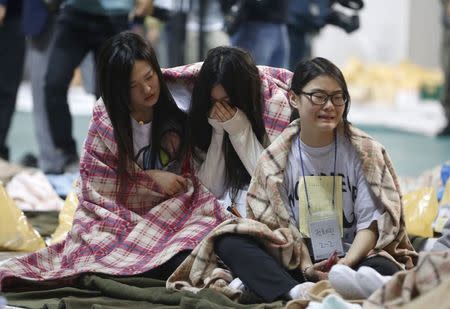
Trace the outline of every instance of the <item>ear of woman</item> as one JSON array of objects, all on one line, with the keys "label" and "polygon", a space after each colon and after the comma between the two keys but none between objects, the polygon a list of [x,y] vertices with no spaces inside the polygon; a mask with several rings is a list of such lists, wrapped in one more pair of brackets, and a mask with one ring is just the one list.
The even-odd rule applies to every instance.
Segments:
[{"label": "ear of woman", "polygon": [[298,99],[296,94],[291,90],[289,92],[289,101],[290,105],[294,108],[297,108],[298,104]]}]

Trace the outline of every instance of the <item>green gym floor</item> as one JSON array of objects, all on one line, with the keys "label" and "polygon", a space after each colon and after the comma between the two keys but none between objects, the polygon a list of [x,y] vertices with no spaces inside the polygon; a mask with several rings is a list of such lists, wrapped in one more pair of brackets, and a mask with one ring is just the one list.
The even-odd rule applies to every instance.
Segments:
[{"label": "green gym floor", "polygon": [[[450,137],[444,138],[440,138],[425,136],[393,129],[384,128],[380,126],[358,126],[383,144],[388,151],[394,163],[397,173],[401,176],[418,176],[424,171],[441,164],[450,159]],[[10,131],[8,140],[11,151],[11,160],[16,163],[25,152],[37,153],[37,146],[34,134],[32,116],[30,112],[15,112],[12,127]],[[87,132],[90,116],[74,116],[73,128],[78,147],[81,149]]]}]

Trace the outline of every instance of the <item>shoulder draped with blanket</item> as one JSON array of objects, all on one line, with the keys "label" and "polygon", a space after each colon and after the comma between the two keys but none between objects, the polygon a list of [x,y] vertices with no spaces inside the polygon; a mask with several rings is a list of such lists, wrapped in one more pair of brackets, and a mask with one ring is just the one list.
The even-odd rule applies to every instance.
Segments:
[{"label": "shoulder draped with blanket", "polygon": [[[125,193],[126,203],[120,204],[115,193],[116,185],[117,147],[111,122],[103,104],[100,99],[95,105],[80,164],[80,178],[78,182],[78,194],[79,204],[74,217],[73,226],[65,240],[35,253],[10,260],[0,267],[0,290],[5,291],[23,287],[25,281],[46,281],[50,283],[71,283],[80,273],[93,272],[114,275],[131,275],[145,272],[162,264],[181,251],[195,248],[206,235],[223,221],[231,218],[231,214],[222,208],[211,193],[192,175],[186,175],[190,180],[187,192],[169,199],[163,195],[159,187],[146,172],[136,167]],[[260,76],[263,84],[264,110],[264,120],[269,137],[273,139],[289,124],[290,111],[287,96],[288,85],[292,74],[288,70],[260,67]],[[169,85],[188,90],[173,94],[178,106],[180,98],[189,101],[191,87],[202,63],[200,63],[163,70],[165,79]]]},{"label": "shoulder draped with blanket", "polygon": [[230,216],[217,202],[213,195],[194,178],[187,176],[190,180],[187,192],[168,199],[162,192],[149,174],[137,166],[131,173],[125,194],[126,200],[120,203],[116,193],[117,144],[114,138],[113,129],[103,103],[99,100],[95,105],[80,164],[80,177],[78,183],[78,194],[79,204],[74,217],[72,229],[64,241],[32,254],[9,261],[0,268],[0,290],[13,290],[22,286],[21,280],[64,282],[69,284],[78,274],[92,272],[114,275],[131,275],[145,272],[164,263],[179,252],[192,249],[216,226]]},{"label": "shoulder draped with blanket", "polygon": [[[299,266],[303,257],[301,248],[305,244],[297,227],[293,225],[289,214],[284,205],[281,195],[281,186],[284,176],[284,172],[293,141],[300,131],[300,121],[296,120],[290,124],[276,140],[262,153],[255,170],[247,195],[247,219],[231,219],[223,223],[212,232],[207,239],[203,240],[190,256],[169,279],[167,286],[174,289],[184,289],[196,291],[197,289],[209,286],[219,289],[230,297],[234,297],[239,293],[231,289],[225,284],[231,277],[218,270],[219,264],[213,252],[215,238],[227,233],[236,233],[250,235],[258,238],[270,254],[276,258],[282,265],[289,269],[293,269]],[[397,177],[389,157],[383,146],[359,129],[351,126],[351,142],[360,158],[364,175],[376,201],[384,206],[385,211],[377,221],[379,236],[375,247],[368,256],[378,254],[387,257],[396,262],[400,267],[408,269],[412,268],[416,262],[417,256],[408,238],[405,228],[401,193]]]}]

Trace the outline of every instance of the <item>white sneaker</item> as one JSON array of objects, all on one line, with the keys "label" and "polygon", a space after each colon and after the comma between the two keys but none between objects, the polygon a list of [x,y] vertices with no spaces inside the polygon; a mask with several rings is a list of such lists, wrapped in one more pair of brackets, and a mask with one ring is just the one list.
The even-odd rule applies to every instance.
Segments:
[{"label": "white sneaker", "polygon": [[307,300],[309,299],[308,292],[311,288],[311,287],[315,285],[315,283],[311,282],[305,282],[295,286],[289,291],[288,296],[289,298],[294,299],[303,299]]},{"label": "white sneaker", "polygon": [[367,298],[375,291],[382,286],[391,279],[391,276],[383,276],[376,271],[372,268],[365,266],[361,266],[356,273],[356,277],[357,281],[361,287],[365,294],[365,298]]},{"label": "white sneaker", "polygon": [[237,277],[232,281],[230,282],[228,286],[231,288],[239,290],[243,292],[245,290],[245,286],[241,280]]},{"label": "white sneaker", "polygon": [[328,279],[331,285],[343,298],[348,299],[365,299],[365,292],[360,285],[357,279],[356,271],[349,267],[345,265],[337,264],[332,267],[328,275]]}]

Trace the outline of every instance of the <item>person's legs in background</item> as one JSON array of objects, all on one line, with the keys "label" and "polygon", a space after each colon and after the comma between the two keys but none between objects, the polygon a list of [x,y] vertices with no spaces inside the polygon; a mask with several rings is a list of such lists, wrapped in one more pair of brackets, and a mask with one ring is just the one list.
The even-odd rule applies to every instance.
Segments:
[{"label": "person's legs in background", "polygon": [[205,43],[205,55],[211,49],[220,46],[226,46],[230,45],[230,39],[228,35],[228,34],[223,31],[208,31],[210,32],[206,32]]},{"label": "person's legs in background", "polygon": [[[444,73],[444,81],[443,92],[441,102],[442,106],[444,110],[445,116],[447,120],[447,124],[438,134],[438,136],[450,136],[450,72],[446,71]],[[449,56],[450,58],[450,53]]]},{"label": "person's legs in background", "polygon": [[297,63],[302,60],[307,59],[311,57],[311,39],[309,34],[296,27],[288,25],[288,35],[290,44],[289,63],[289,70],[294,71]]},{"label": "person's legs in background", "polygon": [[78,167],[79,158],[77,153],[76,144],[72,134],[72,119],[67,99],[68,88],[73,76],[74,71],[89,52],[93,52],[94,58],[104,41],[115,34],[128,29],[128,13],[115,16],[95,15],[67,6],[61,11],[56,28],[54,41],[49,52],[49,61],[46,72],[44,89],[45,97],[45,103],[51,135],[55,146],[64,157],[64,164],[61,171],[75,171]]},{"label": "person's legs in background", "polygon": [[240,47],[250,51],[257,65],[266,65],[276,67],[287,67],[289,56],[289,40],[287,35],[286,26],[281,24],[269,23],[252,21],[242,23],[236,33],[231,36],[231,41],[232,45]]},{"label": "person's legs in background", "polygon": [[82,61],[80,65],[80,70],[82,81],[82,86],[85,92],[89,94],[95,95],[96,93],[95,70],[95,63],[94,54],[93,52],[89,52]]},{"label": "person's legs in background", "polygon": [[271,56],[269,63],[270,66],[282,68],[289,68],[290,50],[290,45],[288,33],[286,25],[280,23],[274,30],[277,34],[277,43],[275,44],[275,48]]},{"label": "person's legs in background", "polygon": [[[444,69],[444,80],[443,91],[441,101],[442,106],[447,120],[447,125],[437,134],[442,137],[446,136],[450,136],[450,66]],[[448,49],[447,55],[450,59],[450,43],[449,41],[449,45],[445,47]],[[450,32],[449,30],[449,34],[450,36]],[[450,42],[450,37],[449,40]]]},{"label": "person's legs in background", "polygon": [[55,27],[55,21],[56,17],[53,16],[48,22],[44,31],[38,35],[29,39],[29,52],[30,74],[33,102],[33,115],[34,127],[38,148],[38,167],[46,173],[60,173],[64,164],[64,155],[56,149],[52,139],[49,127],[47,114],[45,106],[44,85],[44,80],[49,58],[49,52]]},{"label": "person's legs in background", "polygon": [[[186,34],[185,57],[185,64],[194,63],[199,61],[203,61],[203,59],[199,59],[199,49],[198,51],[199,43],[199,31],[187,31]],[[225,32],[221,31],[207,31],[204,33],[205,39],[204,54],[206,58],[207,52],[211,49],[220,46],[225,46],[230,45],[230,41],[229,37]]]},{"label": "person's legs in background", "polygon": [[20,18],[12,18],[4,21],[4,23],[0,28],[0,60],[0,157],[7,160],[9,159],[9,150],[6,145],[6,141],[12,118],[14,112],[18,89],[22,78],[23,72],[25,52],[25,37],[22,31]]},{"label": "person's legs in background", "polygon": [[71,10],[63,10],[56,26],[54,41],[48,50],[49,56],[45,79],[44,90],[45,104],[48,120],[49,127],[53,142],[58,151],[64,158],[63,166],[55,167],[56,170],[64,171],[65,167],[78,162],[78,157],[75,140],[72,135],[72,120],[67,99],[68,88],[73,76],[74,71],[89,50],[88,43],[88,33],[82,28],[74,26],[75,25],[84,23],[83,17],[73,14]]},{"label": "person's legs in background", "polygon": [[184,56],[184,62],[187,64],[194,63],[200,61],[201,61],[198,56],[198,50],[199,32],[197,31],[186,31],[186,36]]},{"label": "person's legs in background", "polygon": [[444,110],[447,121],[447,125],[437,134],[440,136],[450,136],[450,15],[449,17],[450,11],[449,9],[450,5],[450,1],[442,1],[442,6],[444,14],[446,13],[443,24],[442,31],[441,56],[441,61],[442,67],[444,74],[444,83],[442,96],[441,101],[442,106]]}]

